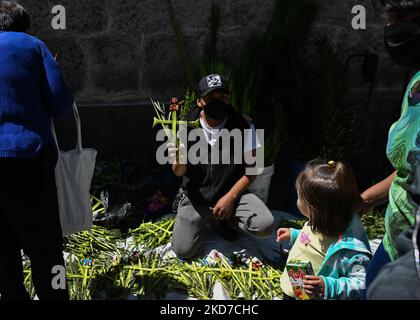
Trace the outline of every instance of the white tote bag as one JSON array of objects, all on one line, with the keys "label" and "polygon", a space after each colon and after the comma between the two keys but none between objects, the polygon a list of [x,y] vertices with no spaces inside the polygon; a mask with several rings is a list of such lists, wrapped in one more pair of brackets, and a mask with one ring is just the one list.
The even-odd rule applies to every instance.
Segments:
[{"label": "white tote bag", "polygon": [[76,149],[68,151],[60,151],[53,123],[52,128],[52,132],[59,152],[58,161],[55,170],[56,183],[60,217],[63,234],[65,236],[90,229],[93,221],[91,200],[90,199],[90,188],[95,166],[97,151],[93,149],[83,149],[82,143],[81,126],[80,119],[76,105],[74,103],[73,107],[76,125],[77,134]]}]

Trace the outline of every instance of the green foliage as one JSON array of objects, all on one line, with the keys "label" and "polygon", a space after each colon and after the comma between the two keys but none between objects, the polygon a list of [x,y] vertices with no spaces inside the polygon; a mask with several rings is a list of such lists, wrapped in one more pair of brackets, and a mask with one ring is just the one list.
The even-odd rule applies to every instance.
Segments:
[{"label": "green foliage", "polygon": [[264,147],[264,155],[265,159],[264,162],[266,167],[272,165],[275,161],[279,152],[286,141],[287,137],[287,133],[286,120],[283,113],[279,102],[274,99],[272,101],[272,117],[267,122],[265,130]]},{"label": "green foliage", "polygon": [[176,41],[180,55],[184,68],[187,79],[187,81],[189,88],[193,88],[195,85],[193,74],[190,61],[186,51],[182,35],[181,29],[177,20],[175,10],[173,6],[172,0],[167,0],[170,18],[176,38]]},{"label": "green foliage", "polygon": [[267,90],[269,88],[262,88],[262,82],[264,77],[264,70],[263,63],[264,58],[263,53],[267,49],[261,37],[254,32],[250,37],[246,45],[244,61],[242,64],[241,68],[234,80],[234,88],[232,91],[232,103],[239,112],[246,114],[252,117],[255,117],[257,106],[263,101],[260,101],[261,97],[269,97]]},{"label": "green foliage", "polygon": [[289,139],[289,146],[293,154],[298,158],[306,161],[317,158],[349,161],[362,151],[363,144],[365,140],[367,125],[363,125],[359,122],[361,114],[361,101],[352,96],[349,89],[347,72],[332,41],[327,36],[318,35],[313,38],[311,50],[299,58],[299,62],[296,66],[296,72],[301,76],[296,78],[294,83],[279,95],[283,104],[290,134]]},{"label": "green foliage", "polygon": [[214,275],[226,290],[229,296],[230,297],[236,300],[242,299],[249,300],[272,300],[276,297],[282,297],[282,291],[280,287],[280,282],[281,272],[280,272],[269,265],[263,265],[259,270],[253,270],[252,261],[250,261],[248,266],[240,267],[232,267],[226,259],[221,259],[218,263],[220,271],[215,273]]},{"label": "green foliage", "polygon": [[[350,94],[346,70],[329,38],[325,36],[315,36],[309,46],[308,42],[312,35],[312,27],[319,8],[316,2],[311,0],[277,0],[271,20],[264,32],[251,34],[247,42],[241,68],[234,72],[217,55],[218,32],[220,27],[220,9],[215,2],[212,8],[209,39],[202,55],[199,59],[200,76],[213,73],[222,74],[229,79],[232,104],[241,112],[253,118],[257,128],[265,129],[265,166],[273,164],[281,148],[288,138],[288,147],[295,157],[304,161],[316,158],[340,160],[350,160],[361,152],[368,126],[360,123],[361,115],[360,101]],[[182,40],[176,22],[174,28],[179,46],[182,50]],[[192,69],[190,64],[185,68],[186,74],[190,74]],[[174,17],[173,6],[170,13]],[[181,51],[181,55],[185,57],[185,52]]]},{"label": "green foliage", "polygon": [[127,236],[133,237],[136,245],[140,245],[145,247],[146,249],[151,250],[162,245],[169,243],[171,239],[173,226],[176,221],[172,218],[164,219],[158,223],[142,223],[137,229],[131,230]]},{"label": "green foliage", "polygon": [[64,242],[66,251],[81,259],[94,257],[96,260],[95,265],[105,266],[113,260],[115,256],[122,256],[126,252],[120,248],[118,242],[121,238],[120,232],[105,229],[105,228],[93,225],[89,231],[82,232],[66,237]]},{"label": "green foliage", "polygon": [[212,297],[212,292],[216,279],[213,273],[206,268],[201,268],[197,262],[194,262],[190,264],[185,263],[183,264],[178,264],[174,270],[173,276],[176,281],[180,284],[179,291],[184,292],[190,296],[200,300],[210,300]]},{"label": "green foliage", "polygon": [[91,300],[95,289],[95,281],[96,271],[99,269],[96,267],[92,268],[88,267],[82,265],[82,261],[77,259],[67,261],[66,266],[67,272],[68,288],[70,296],[75,300]]},{"label": "green foliage", "polygon": [[289,228],[298,229],[302,229],[304,225],[307,221],[308,220],[285,220],[281,222],[279,227],[282,228]]},{"label": "green foliage", "polygon": [[231,71],[229,67],[222,61],[218,57],[217,53],[218,33],[220,26],[220,9],[218,5],[214,2],[212,6],[211,16],[210,21],[210,32],[208,41],[202,54],[198,59],[198,63],[200,78],[210,74],[219,74],[224,75],[227,79],[232,90],[232,80]]},{"label": "green foliage", "polygon": [[[183,100],[178,102],[178,111],[170,111],[167,117],[167,113],[165,103],[164,103],[150,99],[153,107],[155,111],[156,116],[154,124],[160,123],[160,124],[165,132],[166,136],[170,137],[170,141],[173,143],[178,143],[179,141],[173,137],[176,137],[176,132],[179,128],[178,123],[180,121],[188,121],[188,115],[191,111],[196,105],[197,96],[195,92],[187,89]],[[189,125],[196,126],[196,128],[199,124],[197,119],[196,123],[190,121]],[[178,115],[180,116],[176,119],[177,126],[176,129],[172,122]],[[170,130],[170,125],[172,127]]]},{"label": "green foliage", "polygon": [[182,121],[187,121],[187,118],[190,112],[196,107],[197,95],[195,91],[188,89],[187,88],[184,98],[185,99],[180,102],[180,110],[179,114],[181,122]]},{"label": "green foliage", "polygon": [[202,55],[198,58],[199,77],[201,78],[207,75],[212,74],[219,74],[224,76],[227,80],[229,84],[229,89],[232,93],[234,90],[234,77],[231,68],[228,66],[218,57],[217,52],[218,34],[220,27],[220,9],[216,2],[213,2],[210,21],[210,32],[208,41],[203,51]]},{"label": "green foliage", "polygon": [[[240,112],[250,116],[254,119],[257,128],[265,129],[264,145],[265,149],[265,165],[269,166],[273,164],[282,146],[286,140],[286,126],[283,114],[283,102],[279,97],[279,90],[283,90],[283,85],[289,82],[290,78],[296,76],[295,67],[297,59],[310,34],[314,19],[317,12],[317,6],[312,0],[278,0],[271,20],[266,30],[261,34],[252,34],[247,42],[244,59],[240,69],[233,75],[233,71],[217,55],[217,38],[220,25],[220,10],[217,4],[213,2],[209,39],[202,55],[199,59],[199,71],[201,77],[214,73],[222,74],[228,79],[230,87],[232,104]],[[183,61],[187,61],[185,53],[182,49],[183,44],[177,24],[173,23],[174,28]],[[186,74],[190,74],[192,69],[190,64],[185,69]],[[175,14],[172,6],[170,13],[172,21]]]},{"label": "green foliage", "polygon": [[287,0],[283,1],[277,1],[272,18],[265,32],[261,34],[252,34],[246,46],[244,61],[238,74],[235,78],[235,87],[232,99],[234,104],[241,112],[249,115],[254,118],[257,128],[265,129],[265,165],[268,166],[274,163],[278,153],[286,140],[287,130],[283,109],[288,106],[282,98],[282,95],[291,95],[291,91],[285,89],[293,79],[299,76],[296,72],[297,57],[301,54],[311,32],[313,23],[318,10],[317,6],[313,1],[303,0]]},{"label": "green foliage", "polygon": [[363,216],[362,221],[362,222],[366,229],[367,234],[369,239],[374,239],[383,238],[383,237],[385,233],[385,208],[381,208],[383,209],[374,209],[370,211],[370,212]]}]

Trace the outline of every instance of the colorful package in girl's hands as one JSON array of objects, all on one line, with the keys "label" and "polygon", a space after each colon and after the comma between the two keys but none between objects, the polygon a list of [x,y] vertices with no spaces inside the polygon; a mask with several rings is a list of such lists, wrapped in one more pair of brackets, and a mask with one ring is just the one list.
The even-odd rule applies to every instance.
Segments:
[{"label": "colorful package in girl's hands", "polygon": [[296,299],[301,300],[310,300],[310,298],[304,289],[304,285],[303,280],[306,275],[314,275],[313,269],[310,261],[291,260],[291,261],[287,263],[286,267],[289,277]]}]

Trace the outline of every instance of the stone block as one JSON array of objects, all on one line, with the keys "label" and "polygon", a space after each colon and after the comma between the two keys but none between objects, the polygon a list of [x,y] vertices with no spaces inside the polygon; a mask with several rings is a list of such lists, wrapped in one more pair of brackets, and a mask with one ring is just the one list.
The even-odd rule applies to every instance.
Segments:
[{"label": "stone block", "polygon": [[108,93],[113,93],[127,91],[135,91],[139,89],[139,72],[142,61],[141,60],[140,44],[138,38],[116,33],[93,38],[87,44],[90,56],[89,66],[92,79],[92,87]]},{"label": "stone block", "polygon": [[[182,94],[187,81],[183,63],[178,50],[176,40],[173,36],[158,35],[145,38],[144,53],[143,85],[151,95],[165,97],[173,95]],[[201,54],[203,47],[203,40],[197,41],[196,35],[187,35],[183,37],[186,50],[190,63],[195,75],[195,79],[198,84],[197,67],[197,58]]]},{"label": "stone block", "polygon": [[77,34],[85,37],[92,33],[98,33],[107,29],[109,18],[107,8],[107,2],[102,0],[91,0],[87,1],[83,0],[61,0],[54,4],[54,1],[50,1],[50,11],[53,6],[58,4],[64,6],[66,10],[66,14],[67,32]]},{"label": "stone block", "polygon": [[[228,22],[232,25],[239,26],[246,31],[250,29],[263,29],[271,18],[273,10],[276,0],[262,0],[258,1],[238,0],[231,0],[229,7],[229,18]],[[223,7],[223,1],[222,4]]]},{"label": "stone block", "polygon": [[171,22],[170,23],[167,1],[141,0],[143,1],[133,0],[111,0],[109,6],[109,10],[112,14],[110,16],[112,29],[124,33],[136,34],[137,33],[169,33],[173,32]]},{"label": "stone block", "polygon": [[51,13],[52,6],[46,1],[21,0],[18,2],[25,8],[29,15],[31,19],[31,28],[28,32],[35,35],[35,36],[40,35],[46,36],[45,35],[51,34],[52,30],[51,25],[51,20],[53,16]]}]

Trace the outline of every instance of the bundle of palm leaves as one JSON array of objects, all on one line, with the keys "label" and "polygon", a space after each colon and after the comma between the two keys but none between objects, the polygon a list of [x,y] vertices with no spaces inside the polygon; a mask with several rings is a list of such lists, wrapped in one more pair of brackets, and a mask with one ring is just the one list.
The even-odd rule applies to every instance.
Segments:
[{"label": "bundle of palm leaves", "polygon": [[172,235],[172,231],[175,221],[173,217],[162,219],[159,223],[154,223],[150,222],[141,224],[138,228],[129,231],[129,232],[126,236],[127,239],[132,239],[134,246],[138,248],[140,247],[149,250],[149,251],[161,246],[163,246],[170,242]]}]

